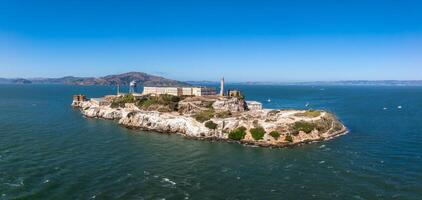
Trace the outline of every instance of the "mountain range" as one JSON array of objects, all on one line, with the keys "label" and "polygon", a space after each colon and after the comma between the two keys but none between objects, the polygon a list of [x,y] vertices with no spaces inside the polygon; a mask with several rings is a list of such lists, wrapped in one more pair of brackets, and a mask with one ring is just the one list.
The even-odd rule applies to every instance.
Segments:
[{"label": "mountain range", "polygon": [[[128,85],[132,81],[136,81],[138,85],[149,86],[178,86],[201,85],[219,85],[219,82],[215,81],[189,81],[183,82],[169,79],[141,72],[130,72],[122,74],[111,75],[100,77],[83,77],[67,76],[59,78],[13,78],[15,79],[0,78],[0,84],[57,84],[80,85]],[[349,81],[322,81],[300,82],[226,82],[229,84],[254,85],[340,85],[373,86],[422,86],[422,80],[353,80]]]},{"label": "mountain range", "polygon": [[140,72],[129,72],[123,74],[111,75],[100,77],[81,77],[67,76],[59,78],[33,78],[25,79],[21,78],[11,79],[0,78],[0,83],[30,84],[57,84],[80,85],[128,85],[132,81],[136,81],[138,85],[151,86],[189,86],[190,84],[183,82],[164,78],[159,76],[151,75],[146,73]]}]

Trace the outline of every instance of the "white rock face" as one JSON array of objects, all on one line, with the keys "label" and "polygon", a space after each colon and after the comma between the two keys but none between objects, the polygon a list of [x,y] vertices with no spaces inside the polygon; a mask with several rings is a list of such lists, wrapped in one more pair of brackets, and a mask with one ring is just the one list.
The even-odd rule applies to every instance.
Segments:
[{"label": "white rock face", "polygon": [[242,99],[235,98],[232,98],[228,99],[222,99],[215,101],[212,105],[213,108],[218,111],[224,111],[237,112],[241,112],[245,111],[246,107],[246,102]]},{"label": "white rock face", "polygon": [[[208,128],[202,123],[187,115],[182,115],[176,112],[166,113],[155,111],[143,111],[133,105],[126,105],[125,108],[112,108],[109,106],[100,106],[89,101],[82,102],[73,102],[71,106],[79,107],[83,115],[94,118],[101,118],[113,120],[118,120],[118,123],[128,127],[167,133],[173,133],[195,138],[216,139],[228,139],[229,132],[237,128],[242,126],[247,129],[245,137],[240,142],[255,144],[263,146],[284,146],[298,144],[306,142],[330,139],[346,132],[346,128],[342,124],[335,120],[330,129],[325,132],[320,132],[316,129],[309,133],[305,133],[301,131],[295,135],[291,135],[288,130],[296,121],[311,121],[321,120],[327,113],[322,111],[320,116],[311,118],[296,116],[303,111],[293,110],[272,110],[244,111],[234,117],[226,118],[212,118],[211,120],[218,125],[214,131]],[[263,138],[259,140],[254,140],[249,130],[258,126],[262,127],[266,132]],[[217,103],[216,107],[223,108],[233,108],[231,103],[227,104],[227,102],[221,103],[216,102],[213,106]],[[280,133],[280,137],[276,139],[268,134],[275,130]],[[285,140],[287,135],[292,136],[293,141],[291,142]],[[341,127],[334,130],[334,122]]]},{"label": "white rock face", "polygon": [[139,111],[130,113],[119,120],[119,123],[130,127],[134,127],[157,131],[161,132],[172,133],[177,133],[192,137],[215,137],[208,128],[206,128],[203,124],[198,122],[194,119],[190,117],[183,116],[179,116],[175,114],[162,113],[155,111]]}]

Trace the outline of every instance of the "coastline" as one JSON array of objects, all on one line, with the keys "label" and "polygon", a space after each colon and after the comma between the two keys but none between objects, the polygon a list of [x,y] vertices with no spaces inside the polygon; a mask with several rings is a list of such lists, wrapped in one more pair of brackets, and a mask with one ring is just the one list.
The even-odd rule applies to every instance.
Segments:
[{"label": "coastline", "polygon": [[[119,124],[127,128],[144,130],[167,134],[177,134],[189,139],[202,140],[218,140],[262,147],[279,148],[296,146],[329,140],[347,134],[348,130],[343,124],[336,119],[334,115],[325,111],[320,111],[320,115],[315,117],[297,117],[307,111],[303,110],[283,110],[265,109],[257,111],[243,111],[234,117],[222,118],[214,117],[210,119],[216,126],[215,130],[206,127],[203,122],[199,122],[191,115],[172,112],[161,112],[154,110],[142,110],[132,104],[125,104],[125,106],[117,108],[113,108],[109,105],[99,105],[91,100],[85,100],[83,101],[73,101],[72,106],[78,108],[85,117],[102,119],[115,120]],[[320,122],[327,124],[327,118],[330,125],[325,131],[320,131],[318,128],[314,128],[310,131],[298,131],[292,135],[292,126],[299,122],[308,121],[309,123]],[[234,139],[229,136],[232,132],[236,130],[243,126],[246,130],[241,139]],[[261,138],[257,139],[252,135],[252,129],[256,129],[257,127],[261,127],[265,131]],[[269,133],[277,130],[280,135],[278,138],[272,137]]]}]

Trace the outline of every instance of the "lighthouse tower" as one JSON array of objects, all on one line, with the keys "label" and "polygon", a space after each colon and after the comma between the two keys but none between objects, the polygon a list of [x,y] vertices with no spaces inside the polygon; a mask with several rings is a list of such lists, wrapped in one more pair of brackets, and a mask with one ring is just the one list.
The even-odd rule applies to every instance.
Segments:
[{"label": "lighthouse tower", "polygon": [[220,82],[220,96],[224,96],[224,77],[223,77]]}]

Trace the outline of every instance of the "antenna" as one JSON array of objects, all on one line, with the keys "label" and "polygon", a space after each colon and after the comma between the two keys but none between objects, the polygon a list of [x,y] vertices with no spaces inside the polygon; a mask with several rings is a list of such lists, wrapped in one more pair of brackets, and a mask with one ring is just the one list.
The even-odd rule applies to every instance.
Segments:
[{"label": "antenna", "polygon": [[222,77],[222,79],[220,81],[220,96],[224,96],[224,77]]}]

